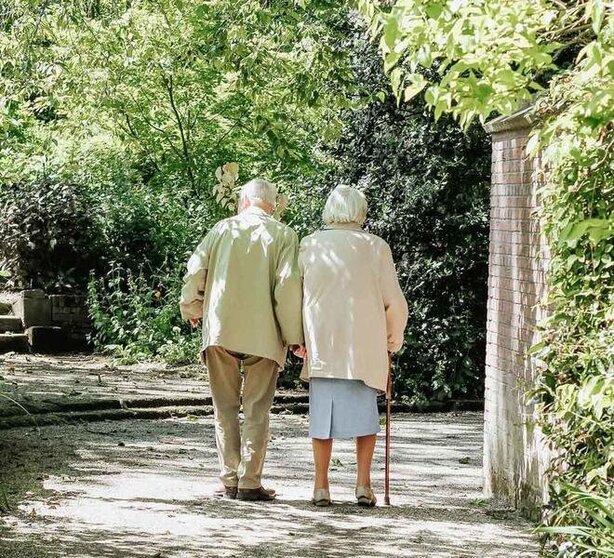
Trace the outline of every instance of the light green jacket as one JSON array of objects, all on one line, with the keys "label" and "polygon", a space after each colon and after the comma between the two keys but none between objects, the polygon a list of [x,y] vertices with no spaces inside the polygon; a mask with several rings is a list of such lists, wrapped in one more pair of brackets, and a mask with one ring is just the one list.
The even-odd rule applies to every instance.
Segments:
[{"label": "light green jacket", "polygon": [[180,301],[181,314],[184,319],[202,318],[203,351],[210,346],[220,346],[236,352],[268,358],[284,367],[288,345],[303,344],[302,313],[302,289],[298,263],[298,237],[292,229],[276,220],[259,208],[252,206],[238,215],[218,222],[209,232],[189,259]]}]

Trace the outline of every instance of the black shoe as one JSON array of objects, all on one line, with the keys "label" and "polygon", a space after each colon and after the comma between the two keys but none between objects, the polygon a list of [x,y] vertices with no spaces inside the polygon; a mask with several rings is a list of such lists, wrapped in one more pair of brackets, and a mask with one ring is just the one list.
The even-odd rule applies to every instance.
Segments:
[{"label": "black shoe", "polygon": [[239,488],[238,490],[237,499],[245,501],[270,501],[275,499],[276,495],[275,491],[270,489],[265,489],[262,487],[254,489],[243,489]]}]

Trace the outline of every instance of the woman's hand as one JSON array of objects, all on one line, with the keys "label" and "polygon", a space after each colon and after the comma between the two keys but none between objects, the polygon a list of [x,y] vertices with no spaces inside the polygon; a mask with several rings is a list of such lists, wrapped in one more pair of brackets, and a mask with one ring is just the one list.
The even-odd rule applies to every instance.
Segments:
[{"label": "woman's hand", "polygon": [[190,323],[193,328],[195,328],[199,326],[200,324],[200,319],[198,318],[192,318],[191,320],[190,318]]},{"label": "woman's hand", "polygon": [[292,347],[291,349],[294,355],[304,360],[306,359],[307,355],[306,346],[303,344]]}]

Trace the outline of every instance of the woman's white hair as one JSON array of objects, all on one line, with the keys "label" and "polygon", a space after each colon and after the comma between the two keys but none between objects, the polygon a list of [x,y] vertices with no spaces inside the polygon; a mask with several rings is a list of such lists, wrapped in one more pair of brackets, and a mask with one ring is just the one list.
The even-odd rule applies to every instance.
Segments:
[{"label": "woman's white hair", "polygon": [[345,185],[340,185],[332,191],[327,200],[323,212],[322,217],[324,224],[343,223],[355,223],[361,225],[365,222],[367,213],[367,201],[365,195],[360,191],[353,187]]},{"label": "woman's white hair", "polygon": [[277,189],[275,185],[263,179],[256,178],[246,183],[241,189],[239,199],[243,199],[247,198],[251,201],[258,201],[267,203],[273,206],[276,206],[277,196]]}]

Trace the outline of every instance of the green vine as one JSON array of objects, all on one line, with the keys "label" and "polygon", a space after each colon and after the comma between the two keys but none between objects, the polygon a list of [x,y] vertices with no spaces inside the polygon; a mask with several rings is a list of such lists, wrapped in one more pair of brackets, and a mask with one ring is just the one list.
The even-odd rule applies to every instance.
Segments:
[{"label": "green vine", "polygon": [[550,512],[541,531],[554,535],[568,556],[614,556],[614,349],[614,224],[613,105],[611,97],[603,104],[604,92],[612,89],[612,80],[608,70],[601,71],[599,50],[611,50],[611,37],[591,44],[592,55],[584,58],[578,68],[553,82],[550,96],[538,104],[537,110],[546,116],[540,138],[547,179],[541,191],[542,202],[541,217],[551,256],[548,277],[548,303],[550,315],[543,325],[543,341],[534,351],[542,366],[535,394],[540,402],[539,423],[553,450],[549,474],[550,488]]},{"label": "green vine", "polygon": [[613,7],[603,0],[469,0],[463,1],[421,0],[387,3],[370,0],[359,0],[359,8],[368,21],[374,35],[379,37],[385,67],[399,101],[421,93],[436,117],[450,112],[466,127],[475,117],[483,121],[495,114],[510,114],[538,92],[540,98],[535,107],[536,128],[529,142],[528,151],[541,157],[544,171],[540,216],[550,256],[547,284],[548,317],[541,326],[542,341],[531,350],[541,368],[530,396],[538,401],[538,421],[552,453],[549,480],[550,501],[540,531],[549,535],[546,553],[553,551],[557,557],[614,556],[614,303],[614,21]]}]

